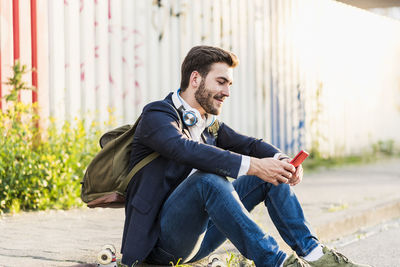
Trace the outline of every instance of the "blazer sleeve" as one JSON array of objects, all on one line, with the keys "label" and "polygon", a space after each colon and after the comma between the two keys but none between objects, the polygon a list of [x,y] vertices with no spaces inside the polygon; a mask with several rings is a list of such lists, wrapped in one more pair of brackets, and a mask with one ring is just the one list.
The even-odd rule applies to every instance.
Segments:
[{"label": "blazer sleeve", "polygon": [[181,121],[173,107],[164,101],[158,101],[150,104],[145,107],[143,112],[142,117],[135,134],[139,137],[138,141],[167,158],[203,171],[213,173],[224,176],[237,177],[241,163],[241,155],[237,153],[210,145],[197,142],[190,139],[182,133],[180,125]]},{"label": "blazer sleeve", "polygon": [[226,124],[221,122],[220,127],[218,131],[217,146],[223,149],[235,152],[241,154],[259,158],[272,157],[277,153],[281,151],[274,146],[268,143],[263,141],[262,139],[258,139],[240,134],[232,129]]}]

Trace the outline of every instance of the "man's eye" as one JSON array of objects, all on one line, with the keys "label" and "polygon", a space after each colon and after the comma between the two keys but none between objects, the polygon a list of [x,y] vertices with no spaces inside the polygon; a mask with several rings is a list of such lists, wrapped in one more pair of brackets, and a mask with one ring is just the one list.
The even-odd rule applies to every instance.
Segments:
[{"label": "man's eye", "polygon": [[218,81],[219,84],[222,85],[224,84],[224,82]]}]

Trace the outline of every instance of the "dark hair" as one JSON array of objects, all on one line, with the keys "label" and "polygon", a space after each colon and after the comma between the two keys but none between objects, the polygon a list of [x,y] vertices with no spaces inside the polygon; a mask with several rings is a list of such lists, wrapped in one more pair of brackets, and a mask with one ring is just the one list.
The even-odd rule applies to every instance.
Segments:
[{"label": "dark hair", "polygon": [[181,69],[181,81],[180,88],[183,92],[189,85],[190,76],[193,71],[197,71],[203,78],[207,76],[212,64],[222,62],[233,68],[238,65],[238,59],[236,55],[231,52],[222,49],[217,47],[207,46],[195,46],[189,51],[182,64]]}]

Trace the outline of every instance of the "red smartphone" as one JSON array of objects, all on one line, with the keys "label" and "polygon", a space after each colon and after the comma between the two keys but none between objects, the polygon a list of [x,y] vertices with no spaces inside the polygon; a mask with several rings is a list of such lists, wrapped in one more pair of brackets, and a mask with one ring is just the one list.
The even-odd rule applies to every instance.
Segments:
[{"label": "red smartphone", "polygon": [[290,162],[293,166],[297,168],[309,155],[309,153],[303,150],[301,150]]}]

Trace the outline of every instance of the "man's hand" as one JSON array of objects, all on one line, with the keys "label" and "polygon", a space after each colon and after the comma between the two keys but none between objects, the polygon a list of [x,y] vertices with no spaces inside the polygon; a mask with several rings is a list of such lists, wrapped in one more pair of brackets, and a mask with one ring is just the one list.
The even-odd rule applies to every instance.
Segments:
[{"label": "man's hand", "polygon": [[[247,174],[250,175],[254,175],[265,181],[273,184],[278,185],[282,183],[287,183],[291,185],[295,185],[301,181],[302,173],[302,168],[298,169],[299,172],[297,172],[295,167],[291,164],[284,160],[281,161],[273,158],[264,158],[260,159],[251,157],[249,170]],[[299,175],[301,170],[301,176]]]},{"label": "man's hand", "polygon": [[[289,184],[292,186],[294,186],[298,184],[302,181],[303,175],[303,169],[301,163],[296,169],[296,170],[294,174],[290,180],[289,178]],[[290,159],[284,159],[281,161],[284,161],[288,163],[292,160]]]}]

